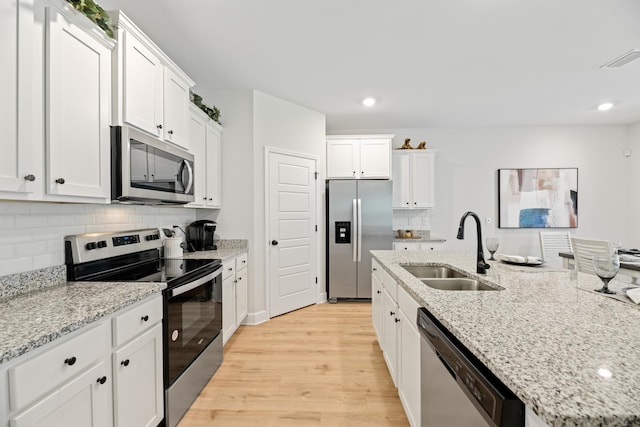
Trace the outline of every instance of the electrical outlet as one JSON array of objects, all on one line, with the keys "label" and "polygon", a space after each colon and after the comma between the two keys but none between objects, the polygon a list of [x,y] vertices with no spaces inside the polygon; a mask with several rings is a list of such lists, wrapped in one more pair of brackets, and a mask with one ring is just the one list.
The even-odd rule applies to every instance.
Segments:
[{"label": "electrical outlet", "polygon": [[486,217],[485,220],[486,225],[491,225],[492,223],[492,218],[490,217]]}]

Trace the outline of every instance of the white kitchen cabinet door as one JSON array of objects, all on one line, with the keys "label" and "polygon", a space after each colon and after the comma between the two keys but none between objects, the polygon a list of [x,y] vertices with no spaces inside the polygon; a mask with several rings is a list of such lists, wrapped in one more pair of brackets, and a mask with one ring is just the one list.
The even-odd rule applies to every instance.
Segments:
[{"label": "white kitchen cabinet door", "polygon": [[392,157],[392,182],[393,186],[392,195],[392,208],[410,208],[411,191],[410,189],[411,183],[411,174],[410,176],[411,158],[409,155],[394,153]]},{"label": "white kitchen cabinet door", "polygon": [[382,286],[379,281],[375,274],[372,274],[372,321],[379,345],[382,346],[382,341],[383,337],[382,335],[383,327],[382,323],[383,319],[382,315],[383,313],[382,291]]},{"label": "white kitchen cabinet door", "polygon": [[206,206],[206,192],[207,188],[206,179],[207,174],[206,165],[206,119],[198,112],[192,110],[190,115],[189,124],[189,138],[188,149],[194,156],[194,201],[187,206],[194,207],[202,207]]},{"label": "white kitchen cabinet door", "polygon": [[222,169],[221,154],[222,147],[221,134],[221,127],[213,123],[207,123],[206,128],[206,190],[205,194],[206,198],[206,206],[210,208],[221,208]]},{"label": "white kitchen cabinet door", "polygon": [[329,140],[327,143],[327,178],[355,178],[359,176],[360,161],[359,156],[359,144],[357,140]]},{"label": "white kitchen cabinet door", "polygon": [[383,317],[382,325],[383,329],[383,355],[394,384],[398,386],[397,368],[398,364],[398,347],[397,343],[399,326],[397,321],[398,311],[397,305],[386,288],[383,287],[382,291]]},{"label": "white kitchen cabinet door", "polygon": [[114,426],[122,427],[156,426],[164,417],[162,333],[162,326],[159,322],[156,326],[141,335],[125,347],[114,353],[113,358],[114,398]]},{"label": "white kitchen cabinet door", "polygon": [[434,153],[414,153],[412,156],[411,179],[412,191],[412,207],[417,208],[429,208],[434,206]]},{"label": "white kitchen cabinet door", "polygon": [[237,271],[236,278],[235,286],[236,294],[236,327],[242,324],[246,317],[248,312],[248,298],[247,275],[247,270],[245,267],[244,269]]},{"label": "white kitchen cabinet door", "polygon": [[385,179],[390,177],[390,160],[391,140],[379,139],[373,139],[371,140],[360,140],[359,146],[360,152],[360,170],[356,172],[360,178],[368,179],[369,178],[381,178]]},{"label": "white kitchen cabinet door", "polygon": [[434,206],[434,176],[435,152],[426,152],[422,150],[412,150],[410,151],[399,151],[393,153],[393,207],[410,209],[413,208],[422,209],[429,208]]},{"label": "white kitchen cabinet door", "polygon": [[232,276],[224,277],[224,271],[223,274],[222,288],[223,326],[222,324],[223,332],[223,344],[225,344],[231,337],[237,328],[236,318],[236,301],[235,272]]},{"label": "white kitchen cabinet door", "polygon": [[416,326],[417,320],[418,303],[401,287],[398,298],[399,311],[398,366],[398,393],[411,426],[421,426],[421,382],[420,335]]},{"label": "white kitchen cabinet door", "polygon": [[112,418],[110,412],[109,397],[111,393],[111,379],[109,371],[109,364],[102,361],[85,372],[24,411],[12,417],[9,424],[13,427],[108,427]]},{"label": "white kitchen cabinet door", "polygon": [[111,81],[111,49],[49,7],[47,11],[46,30],[47,80],[46,105],[47,124],[46,133],[46,167],[47,171],[46,192],[51,195],[78,196],[109,199],[110,191],[110,113]]},{"label": "white kitchen cabinet door", "polygon": [[[39,192],[44,178],[41,163],[42,148],[38,146],[34,130],[36,126],[32,109],[32,91],[39,85],[34,84],[34,65],[31,59],[34,47],[32,43],[34,22],[33,1],[17,0],[0,2],[0,56],[3,62],[0,68],[0,127],[3,131],[2,152],[0,159],[0,191],[25,194]],[[20,78],[17,77],[20,69]]]},{"label": "white kitchen cabinet door", "polygon": [[159,58],[131,33],[124,32],[122,37],[124,41],[123,88],[123,120],[128,123],[158,137],[163,137],[163,86],[163,66]]},{"label": "white kitchen cabinet door", "polygon": [[163,138],[167,141],[184,147],[188,145],[189,131],[188,121],[189,119],[189,84],[185,82],[175,73],[167,67],[164,67],[164,93],[163,104],[164,108],[163,113],[164,124],[163,131]]}]

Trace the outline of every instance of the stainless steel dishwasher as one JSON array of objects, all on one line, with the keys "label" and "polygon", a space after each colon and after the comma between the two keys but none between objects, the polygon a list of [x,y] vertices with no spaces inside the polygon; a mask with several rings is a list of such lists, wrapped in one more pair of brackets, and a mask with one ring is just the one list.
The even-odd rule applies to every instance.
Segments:
[{"label": "stainless steel dishwasher", "polygon": [[516,396],[472,354],[432,315],[424,307],[418,310],[417,322],[421,337],[421,409],[422,427],[446,427],[450,426],[481,427],[491,426],[498,427],[525,427],[525,408],[523,402]]}]

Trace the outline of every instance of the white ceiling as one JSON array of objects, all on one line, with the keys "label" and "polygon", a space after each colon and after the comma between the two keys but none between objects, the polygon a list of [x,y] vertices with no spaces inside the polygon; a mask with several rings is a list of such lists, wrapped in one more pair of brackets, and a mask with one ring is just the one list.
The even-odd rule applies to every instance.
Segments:
[{"label": "white ceiling", "polygon": [[[268,0],[97,0],[106,9],[121,9],[197,82],[196,91],[205,97],[205,103],[216,104],[205,95],[215,89],[255,89],[326,114],[328,130],[482,126],[621,124],[640,122],[640,59],[618,69],[600,69],[602,65],[632,49],[640,49],[640,0]],[[606,100],[618,104],[607,113],[597,112],[595,107]],[[380,99],[377,105],[368,109],[359,102],[368,95]]]}]

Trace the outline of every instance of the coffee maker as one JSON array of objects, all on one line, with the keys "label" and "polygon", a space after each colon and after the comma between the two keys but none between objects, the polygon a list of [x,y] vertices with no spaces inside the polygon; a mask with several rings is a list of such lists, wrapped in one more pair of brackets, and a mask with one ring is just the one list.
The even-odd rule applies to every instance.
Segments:
[{"label": "coffee maker", "polygon": [[188,247],[197,251],[215,250],[218,248],[214,243],[214,235],[217,225],[215,221],[207,220],[197,220],[187,226],[187,243]]}]

